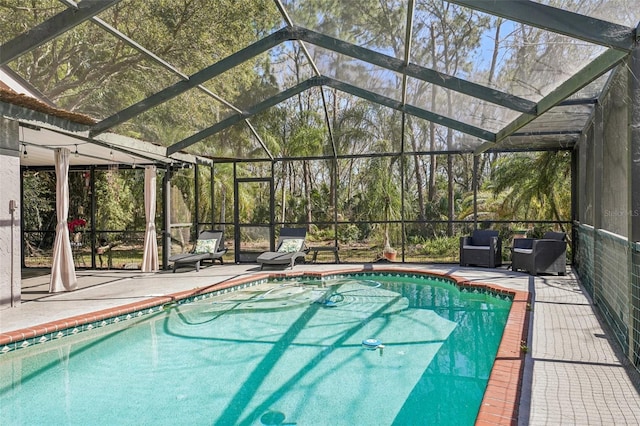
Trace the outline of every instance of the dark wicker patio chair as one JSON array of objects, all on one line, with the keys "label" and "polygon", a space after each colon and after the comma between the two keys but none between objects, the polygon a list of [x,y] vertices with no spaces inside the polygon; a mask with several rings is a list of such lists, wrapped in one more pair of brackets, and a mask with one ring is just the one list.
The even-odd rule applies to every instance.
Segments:
[{"label": "dark wicker patio chair", "polygon": [[541,273],[556,273],[563,276],[566,272],[566,250],[567,244],[565,240],[567,234],[560,232],[548,232],[544,234],[542,239],[521,238],[513,240],[512,267],[513,270],[523,270],[528,272],[533,275]]},{"label": "dark wicker patio chair", "polygon": [[497,231],[493,230],[474,230],[471,236],[460,237],[460,265],[463,266],[473,265],[478,266],[494,267],[501,266],[502,262],[502,243]]}]

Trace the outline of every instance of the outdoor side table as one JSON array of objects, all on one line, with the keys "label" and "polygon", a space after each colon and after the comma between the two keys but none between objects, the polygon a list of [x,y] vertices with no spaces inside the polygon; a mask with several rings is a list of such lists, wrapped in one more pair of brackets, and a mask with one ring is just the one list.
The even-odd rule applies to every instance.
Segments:
[{"label": "outdoor side table", "polygon": [[339,254],[338,255],[339,247],[337,246],[317,246],[315,247],[311,247],[310,246],[309,251],[313,253],[312,261],[313,263],[317,263],[317,257],[318,253],[322,251],[327,252],[333,252],[335,261],[335,263],[340,263]]}]

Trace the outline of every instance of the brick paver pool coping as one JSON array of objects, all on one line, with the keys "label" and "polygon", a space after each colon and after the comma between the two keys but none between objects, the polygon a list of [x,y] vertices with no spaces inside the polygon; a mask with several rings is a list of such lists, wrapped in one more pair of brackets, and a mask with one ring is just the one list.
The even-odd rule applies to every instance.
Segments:
[{"label": "brick paver pool coping", "polygon": [[169,295],[152,297],[146,300],[50,322],[23,329],[0,334],[0,348],[17,344],[55,333],[84,326],[112,318],[143,311],[215,291],[231,288],[243,284],[260,280],[301,276],[319,277],[367,272],[430,275],[453,280],[459,287],[489,289],[495,293],[509,295],[513,301],[508,319],[476,421],[476,425],[517,425],[518,409],[524,367],[529,311],[530,296],[528,292],[508,289],[489,283],[473,282],[463,278],[438,272],[406,268],[377,267],[373,269],[369,268],[341,269],[336,271],[310,272],[264,273],[226,281],[209,286],[175,293]]}]

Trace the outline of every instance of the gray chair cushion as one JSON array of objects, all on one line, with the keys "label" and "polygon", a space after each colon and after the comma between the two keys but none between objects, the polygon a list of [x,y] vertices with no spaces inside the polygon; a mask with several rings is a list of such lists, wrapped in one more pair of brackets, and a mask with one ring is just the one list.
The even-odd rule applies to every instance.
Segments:
[{"label": "gray chair cushion", "polygon": [[490,250],[490,246],[488,245],[477,246],[473,245],[463,245],[463,249],[468,250]]},{"label": "gray chair cushion", "polygon": [[533,249],[519,248],[514,248],[514,250],[513,250],[515,253],[530,254],[533,252]]}]

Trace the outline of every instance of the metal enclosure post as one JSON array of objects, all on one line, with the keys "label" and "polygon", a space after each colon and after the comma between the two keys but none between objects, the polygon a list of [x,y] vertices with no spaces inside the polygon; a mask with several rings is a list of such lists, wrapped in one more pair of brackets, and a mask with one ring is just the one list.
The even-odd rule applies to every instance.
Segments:
[{"label": "metal enclosure post", "polygon": [[171,244],[171,199],[170,195],[171,177],[172,170],[171,165],[167,165],[166,171],[163,180],[163,243],[162,266],[163,270],[168,268],[168,260],[170,256]]},{"label": "metal enclosure post", "polygon": [[198,164],[195,164],[194,169],[193,167],[194,173],[194,202],[195,230],[194,241],[196,241],[200,232],[200,223],[199,221],[200,217],[199,212],[200,214],[199,190],[200,185],[199,182],[199,173]]},{"label": "metal enclosure post", "polygon": [[269,227],[270,248],[271,252],[275,250],[275,242],[274,240],[275,234],[275,187],[274,183],[275,169],[275,161],[271,160],[271,174],[269,182],[270,188],[270,197],[269,201],[270,207],[270,220]]},{"label": "metal enclosure post", "polygon": [[593,146],[594,153],[593,154],[594,161],[593,180],[593,223],[594,227],[593,244],[594,279],[593,280],[593,302],[596,306],[599,302],[599,294],[600,278],[602,269],[601,265],[602,259],[600,259],[598,247],[601,242],[599,237],[602,226],[602,212],[603,208],[602,201],[603,176],[604,172],[603,168],[604,148],[604,127],[603,123],[604,115],[603,106],[599,103],[595,105],[595,110]]},{"label": "metal enclosure post", "polygon": [[[21,267],[24,268],[26,267],[25,260],[25,251],[24,253],[25,245],[25,235],[23,229],[25,221],[25,217],[24,208],[20,207],[19,209],[20,213],[20,223],[22,224],[20,228],[21,239],[20,249],[21,263]],[[20,168],[20,200],[21,206],[24,206],[24,188],[25,174],[25,170],[22,165]]]},{"label": "metal enclosure post", "polygon": [[630,122],[629,129],[629,172],[628,176],[629,182],[629,209],[630,213],[629,222],[629,271],[631,271],[629,298],[631,305],[631,315],[629,331],[629,359],[637,369],[640,365],[640,275],[639,271],[640,257],[640,121],[640,45],[637,44],[629,59],[629,89],[630,109],[629,118]]},{"label": "metal enclosure post", "polygon": [[630,213],[631,211],[630,223],[629,242],[640,242],[640,80],[640,45],[633,50],[629,63],[629,67],[630,73],[629,77],[630,121],[630,132],[629,136],[630,140],[629,146],[631,155],[629,168],[630,172]]},{"label": "metal enclosure post", "polygon": [[97,208],[96,185],[95,187],[96,179],[96,165],[91,165],[89,171],[90,189],[91,193],[90,198],[90,206],[91,236],[91,264],[92,269],[96,269],[96,258],[95,254],[96,242],[96,218]]},{"label": "metal enclosure post", "polygon": [[239,213],[238,208],[238,195],[237,172],[237,164],[235,161],[233,164],[233,171],[234,193],[234,214],[233,212],[234,220],[234,244],[235,250],[234,249],[235,264],[240,262],[240,255],[239,251],[240,243]]},{"label": "metal enclosure post", "polygon": [[400,181],[401,195],[401,207],[400,211],[401,215],[401,250],[402,254],[401,256],[402,262],[405,262],[405,235],[406,231],[405,216],[405,191],[406,187],[405,164],[406,159],[405,150],[405,142],[406,120],[406,115],[403,111],[402,115],[401,128],[401,141],[400,164],[400,175],[401,183]]},{"label": "metal enclosure post", "polygon": [[[477,229],[477,213],[478,215],[477,206],[478,179],[479,155],[473,155],[473,167],[472,176],[473,198],[473,209],[474,225],[474,229]],[[483,155],[485,154],[480,154]]]},{"label": "metal enclosure post", "polygon": [[573,243],[573,248],[571,251],[571,257],[570,261],[571,265],[575,264],[577,233],[575,225],[580,219],[578,216],[578,209],[580,197],[579,198],[577,179],[578,181],[578,172],[579,168],[578,161],[578,152],[575,148],[571,153],[571,169],[570,173],[571,185],[571,209],[570,213],[571,221],[571,240]]},{"label": "metal enclosure post", "polygon": [[333,184],[334,188],[332,189],[333,193],[333,209],[334,241],[335,247],[338,248],[338,242],[339,238],[338,233],[338,192],[337,194],[338,187],[337,183],[338,175],[338,161],[335,156],[332,160],[334,166],[332,171],[333,175]]},{"label": "metal enclosure post", "polygon": [[[210,217],[210,221],[213,229],[218,229],[218,226],[214,226],[215,220],[215,207],[214,209],[215,203],[215,188],[214,169],[215,165],[211,164],[209,169],[210,173],[210,203],[211,207],[210,212],[211,212]],[[219,229],[225,229],[223,227]]]}]

